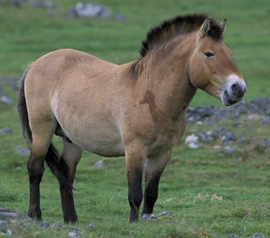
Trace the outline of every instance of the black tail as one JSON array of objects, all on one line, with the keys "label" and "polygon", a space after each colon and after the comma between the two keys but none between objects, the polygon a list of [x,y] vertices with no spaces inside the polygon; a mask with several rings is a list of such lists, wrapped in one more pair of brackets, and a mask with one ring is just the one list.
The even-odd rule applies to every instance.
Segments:
[{"label": "black tail", "polygon": [[[64,160],[60,158],[59,152],[57,150],[51,142],[45,160],[47,164],[52,172],[56,177],[61,185],[62,186],[63,186],[71,192],[73,188],[68,179],[68,177],[69,171],[68,166]],[[18,98],[18,105],[17,107],[20,118],[23,134],[23,135],[27,141],[29,146],[32,144],[32,132],[30,127],[26,102],[24,85],[25,83],[25,78],[29,69],[30,68],[28,68],[23,75],[20,81],[19,93]]]}]

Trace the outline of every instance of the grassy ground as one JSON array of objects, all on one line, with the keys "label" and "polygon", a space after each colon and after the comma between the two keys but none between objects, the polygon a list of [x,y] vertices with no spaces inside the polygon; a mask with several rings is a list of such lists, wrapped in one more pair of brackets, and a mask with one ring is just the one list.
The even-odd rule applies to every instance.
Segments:
[{"label": "grassy ground", "polygon": [[[220,157],[218,152],[206,146],[196,150],[192,150],[183,145],[175,148],[172,161],[168,166],[161,180],[160,197],[156,205],[156,212],[167,210],[172,211],[175,216],[170,222],[165,221],[133,224],[128,224],[127,182],[126,182],[124,158],[104,159],[106,166],[101,169],[91,168],[92,164],[101,158],[92,154],[85,153],[79,166],[76,182],[75,202],[80,221],[77,226],[84,228],[90,223],[97,225],[94,232],[82,231],[83,237],[210,237],[214,236],[225,237],[232,233],[247,237],[256,233],[262,233],[270,237],[269,171],[270,157],[253,149],[250,145],[239,147],[239,152],[231,157]],[[0,75],[19,75],[29,62],[50,51],[61,48],[73,48],[87,52],[107,60],[120,64],[139,58],[140,44],[150,27],[173,15],[198,12],[206,12],[218,19],[229,18],[225,41],[233,52],[233,57],[245,77],[248,87],[247,100],[263,95],[269,95],[270,81],[268,79],[270,71],[269,67],[270,57],[269,2],[262,0],[228,1],[210,1],[194,0],[181,3],[173,0],[161,1],[144,1],[140,0],[131,2],[120,0],[119,1],[99,1],[111,8],[113,12],[120,11],[130,20],[126,23],[118,22],[113,19],[70,19],[66,17],[66,10],[75,3],[70,0],[58,0],[54,3],[58,6],[57,15],[49,18],[47,10],[24,6],[21,10],[2,5],[0,9]],[[11,135],[0,135],[0,204],[21,212],[27,212],[28,200],[28,178],[26,168],[27,157],[15,154],[14,148],[18,145],[26,146],[21,134],[19,122],[16,113],[15,106],[0,104],[0,128],[9,127],[14,131]],[[41,196],[44,219],[52,223],[62,220],[58,187],[56,180],[47,168],[41,186]],[[235,133],[252,135],[254,137],[269,137],[269,128],[251,126],[238,129]],[[27,237],[64,237],[67,231],[49,231],[35,227],[31,233],[21,233]],[[219,103],[204,93],[200,93],[194,98],[193,106]],[[16,94],[6,85],[5,88],[9,97],[16,101]],[[198,130],[197,126],[189,126],[187,134],[192,130]],[[220,122],[229,128],[232,121]]]}]

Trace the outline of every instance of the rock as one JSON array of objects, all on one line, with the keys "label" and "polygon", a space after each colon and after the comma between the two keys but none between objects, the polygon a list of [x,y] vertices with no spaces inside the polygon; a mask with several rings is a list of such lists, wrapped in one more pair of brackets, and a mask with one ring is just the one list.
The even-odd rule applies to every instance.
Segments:
[{"label": "rock", "polygon": [[97,161],[94,165],[93,163],[92,167],[97,168],[101,168],[105,166],[104,163],[104,161],[102,160]]},{"label": "rock", "polygon": [[141,220],[142,222],[152,220],[153,221],[157,220],[157,216],[156,218],[155,214],[143,214],[143,217],[142,215]]},{"label": "rock", "polygon": [[98,17],[107,18],[111,16],[111,11],[106,7],[100,4],[96,3],[79,3],[73,8],[69,9],[68,15],[71,17]]},{"label": "rock", "polygon": [[214,124],[216,123],[222,119],[224,119],[228,113],[228,110],[224,110],[223,108],[213,105],[209,106],[205,106],[196,108],[188,108],[187,111],[186,118],[187,116],[187,121],[192,122],[196,122],[200,121],[202,122],[206,121],[212,123],[210,124]]},{"label": "rock", "polygon": [[224,127],[220,127],[212,133],[212,136],[216,139],[217,139],[226,132],[226,129]]},{"label": "rock", "polygon": [[77,231],[81,230],[81,229],[75,226],[68,226],[67,228]]},{"label": "rock", "polygon": [[30,150],[28,148],[24,148],[20,146],[18,146],[15,148],[15,152],[20,155],[30,155]]},{"label": "rock", "polygon": [[198,142],[198,138],[199,140],[198,136],[194,135],[196,134],[192,134],[188,136],[187,136],[185,140],[185,144],[194,143]]},{"label": "rock", "polygon": [[157,218],[164,217],[173,217],[173,213],[169,211],[163,211],[165,212],[161,212],[157,214],[156,215]]},{"label": "rock", "polygon": [[252,114],[247,117],[247,121],[254,121],[254,122],[259,120],[260,118],[261,117],[257,114]]},{"label": "rock", "polygon": [[244,143],[249,141],[249,138],[247,136],[243,136],[239,138],[238,138],[236,142],[236,143],[241,144],[239,143]]},{"label": "rock", "polygon": [[6,127],[4,129],[3,127],[0,131],[0,134],[11,134],[12,132],[12,130],[10,128]]},{"label": "rock", "polygon": [[221,142],[224,143],[231,142],[229,141],[234,141],[236,139],[234,135],[230,132],[226,132],[221,138]]},{"label": "rock", "polygon": [[226,238],[242,238],[234,234],[228,234],[230,235]]},{"label": "rock", "polygon": [[87,229],[92,231],[96,229],[96,226],[92,223],[91,223],[87,225],[86,228]]},{"label": "rock", "polygon": [[64,226],[63,226],[58,222],[55,223],[50,227],[53,228],[60,230],[64,228]]},{"label": "rock", "polygon": [[265,238],[266,236],[262,234],[255,234],[250,237],[251,238]]},{"label": "rock", "polygon": [[5,96],[2,96],[1,99],[2,102],[6,104],[10,104],[9,105],[13,104],[13,100]]},{"label": "rock", "polygon": [[223,153],[227,155],[230,155],[234,153],[235,151],[235,150],[233,147],[229,146],[225,146],[223,150]]},{"label": "rock", "polygon": [[20,8],[22,5],[22,1],[20,0],[10,0],[10,4],[15,7],[18,8]]},{"label": "rock", "polygon": [[185,141],[185,145],[186,144],[190,147],[188,148],[197,149],[199,146],[200,148],[200,143],[198,141],[199,138],[194,134],[187,136]]},{"label": "rock", "polygon": [[202,145],[198,142],[192,142],[188,144],[188,147],[192,149],[196,149],[200,147]]},{"label": "rock", "polygon": [[40,225],[40,227],[46,228],[50,228],[50,223],[48,222],[42,222],[38,225]]},{"label": "rock", "polygon": [[12,210],[1,207],[0,210],[0,223],[4,223],[6,222],[8,223],[14,221],[20,221],[26,223],[31,221],[31,218],[25,214],[21,213],[18,213]]},{"label": "rock", "polygon": [[270,116],[269,115],[264,117],[263,117],[261,121],[260,120],[260,125],[269,125],[270,123]]},{"label": "rock", "polygon": [[221,149],[221,146],[217,145],[213,146],[213,149]]},{"label": "rock", "polygon": [[128,21],[126,16],[125,16],[121,13],[120,12],[116,12],[114,15],[114,18],[118,21],[123,22],[127,22]]},{"label": "rock", "polygon": [[270,147],[270,139],[266,139],[268,140],[265,140],[259,144],[260,149],[264,149]]},{"label": "rock", "polygon": [[202,141],[206,142],[210,142],[214,140],[214,138],[211,131],[206,132],[202,131],[198,133],[198,135]]},{"label": "rock", "polygon": [[53,2],[46,0],[35,0],[29,3],[31,4],[31,5],[38,8],[49,8],[53,7]]},{"label": "rock", "polygon": [[80,238],[81,236],[79,232],[69,232],[67,233],[68,237],[75,238]]}]

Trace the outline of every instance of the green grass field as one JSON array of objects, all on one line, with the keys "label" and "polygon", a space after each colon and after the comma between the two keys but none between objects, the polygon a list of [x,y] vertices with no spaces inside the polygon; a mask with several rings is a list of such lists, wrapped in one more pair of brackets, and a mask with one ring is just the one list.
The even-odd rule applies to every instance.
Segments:
[{"label": "green grass field", "polygon": [[[175,148],[172,160],[165,170],[160,186],[160,196],[156,204],[155,213],[167,210],[174,213],[174,219],[155,222],[128,224],[127,184],[124,158],[102,158],[93,154],[85,153],[79,166],[75,186],[75,202],[79,219],[77,226],[82,228],[81,237],[227,237],[231,232],[243,237],[249,237],[256,233],[262,233],[270,238],[270,168],[270,156],[254,149],[251,145],[239,146],[239,151],[232,157],[219,156],[219,152],[207,145],[195,151],[182,144]],[[220,21],[228,16],[229,22],[224,41],[233,52],[233,58],[243,75],[247,84],[248,90],[245,100],[250,100],[258,96],[269,96],[270,90],[270,39],[270,3],[264,0],[220,1],[199,0],[181,1],[172,0],[162,1],[153,0],[143,1],[105,0],[99,2],[109,7],[113,12],[120,11],[128,18],[128,22],[119,22],[113,19],[90,19],[86,18],[72,19],[66,16],[67,10],[77,2],[70,0],[54,0],[58,8],[56,16],[49,16],[46,9],[36,9],[27,5],[19,9],[0,4],[0,76],[19,76],[30,62],[48,52],[62,48],[72,48],[84,51],[109,61],[119,64],[135,60],[139,57],[139,51],[141,42],[150,28],[166,19],[179,14],[206,12]],[[26,213],[28,208],[28,177],[26,167],[27,156],[19,156],[13,151],[17,145],[26,146],[26,143],[22,137],[15,105],[6,105],[0,102],[0,129],[7,126],[13,130],[11,135],[0,135],[0,204],[17,211]],[[43,212],[43,219],[52,223],[62,221],[60,198],[57,181],[47,168],[41,185],[41,204]],[[20,231],[23,237],[66,237],[67,231],[49,230],[33,227],[31,232]],[[249,135],[255,138],[269,138],[270,134],[267,126],[258,127],[251,126],[237,129],[236,133],[240,135]],[[222,103],[200,91],[194,99],[191,106]],[[90,166],[99,159],[104,159],[106,167],[97,170]],[[16,102],[16,94],[7,84],[3,84],[8,96]],[[93,223],[97,226],[95,231],[88,232],[85,228],[88,223]],[[233,120],[221,122],[213,127],[222,125],[231,128]],[[197,126],[189,126],[186,134],[202,129]]]}]

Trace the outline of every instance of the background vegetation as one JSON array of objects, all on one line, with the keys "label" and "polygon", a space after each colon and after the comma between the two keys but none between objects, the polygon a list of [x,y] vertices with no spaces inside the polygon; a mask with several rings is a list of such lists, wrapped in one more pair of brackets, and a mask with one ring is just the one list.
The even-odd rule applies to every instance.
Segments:
[{"label": "background vegetation", "polygon": [[[218,152],[209,147],[203,147],[195,151],[183,145],[174,150],[173,158],[161,180],[160,197],[156,205],[156,212],[167,210],[172,211],[175,215],[173,219],[156,222],[141,223],[129,225],[127,221],[128,216],[127,187],[124,158],[103,159],[106,166],[100,170],[90,166],[101,158],[92,154],[85,153],[79,166],[76,182],[75,201],[80,221],[77,226],[83,228],[90,223],[96,224],[96,230],[91,232],[84,229],[81,234],[86,237],[184,237],[227,237],[231,232],[246,237],[256,233],[263,233],[270,237],[270,209],[269,200],[270,196],[269,185],[270,177],[269,168],[270,158],[268,154],[263,154],[258,151],[243,147],[239,148],[241,152],[230,157],[220,157]],[[269,1],[261,0],[224,1],[208,0],[194,0],[186,1],[168,0],[164,1],[146,0],[127,1],[121,0],[103,0],[98,2],[110,8],[113,13],[119,11],[127,17],[128,22],[119,22],[112,18],[107,19],[85,18],[67,18],[67,10],[77,3],[71,0],[54,0],[56,7],[49,15],[47,9],[37,9],[27,4],[17,9],[8,5],[0,4],[0,76],[10,76],[19,77],[29,63],[47,52],[62,48],[72,48],[84,51],[109,61],[119,64],[138,59],[141,42],[150,28],[166,19],[179,14],[206,12],[219,21],[228,16],[229,23],[224,41],[232,51],[234,60],[241,70],[249,90],[244,100],[250,100],[258,96],[268,96],[270,91],[269,69],[270,57],[270,6]],[[14,105],[7,105],[0,102],[0,129],[7,126],[13,130],[11,135],[0,134],[0,205],[22,212],[27,212],[28,202],[28,179],[26,167],[27,156],[15,155],[14,148],[18,145],[27,146],[21,135],[19,122]],[[46,169],[41,186],[41,198],[44,220],[54,223],[62,220],[57,180]],[[49,231],[39,228],[30,233],[21,233],[28,237],[39,237],[66,236],[66,231]],[[238,133],[243,135],[247,134],[269,138],[269,128],[265,127],[256,128],[252,127],[239,129]],[[207,104],[221,104],[216,100],[200,91],[194,99],[191,106],[201,106]],[[6,84],[5,90],[8,96],[16,101],[16,93]],[[216,124],[230,127],[234,120]],[[199,130],[198,126],[189,126],[187,132]]]}]

